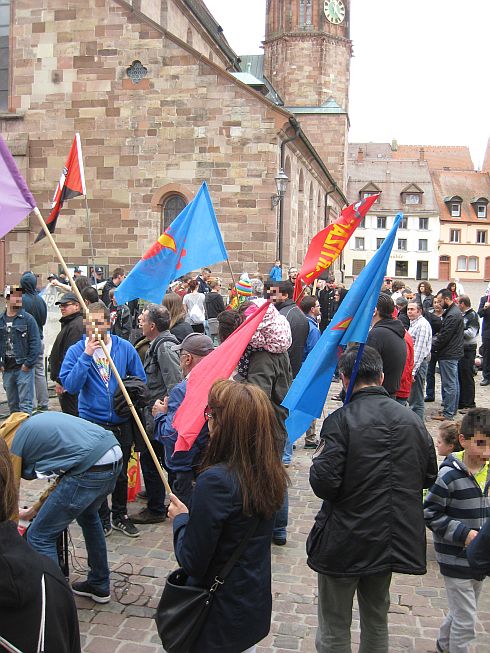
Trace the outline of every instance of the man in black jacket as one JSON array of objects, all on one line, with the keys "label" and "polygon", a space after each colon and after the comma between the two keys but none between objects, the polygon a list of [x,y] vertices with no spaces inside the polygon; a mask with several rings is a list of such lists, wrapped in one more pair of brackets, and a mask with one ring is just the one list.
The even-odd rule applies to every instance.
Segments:
[{"label": "man in black jacket", "polygon": [[436,294],[441,299],[444,309],[442,320],[442,326],[438,334],[434,337],[433,344],[438,356],[442,390],[443,392],[442,413],[432,418],[436,420],[453,420],[457,412],[460,392],[458,377],[458,361],[464,356],[464,324],[460,309],[453,301],[451,290],[443,289]]},{"label": "man in black jacket", "polygon": [[460,393],[458,407],[465,412],[467,409],[475,407],[475,390],[474,367],[477,345],[477,338],[480,328],[479,319],[477,314],[471,307],[471,299],[466,295],[461,295],[457,300],[459,308],[463,316],[464,330],[464,354],[458,363],[458,380],[460,389]]},{"label": "man in black jacket", "polygon": [[62,412],[78,417],[78,395],[71,394],[65,391],[60,381],[59,374],[67,350],[74,344],[80,340],[85,331],[80,304],[76,295],[71,292],[67,292],[55,303],[60,307],[61,317],[61,330],[57,336],[51,350],[50,359],[50,374],[51,380],[55,382],[55,389],[60,405]]},{"label": "man in black jacket", "polygon": [[276,308],[288,321],[291,327],[292,343],[288,351],[291,365],[293,379],[296,377],[301,367],[305,345],[309,332],[309,324],[306,317],[293,300],[288,297],[288,290],[287,281],[272,282],[270,289],[270,297]]},{"label": "man in black jacket", "polygon": [[399,388],[406,360],[407,352],[405,341],[405,328],[399,320],[393,318],[394,306],[394,301],[388,294],[380,293],[372,320],[372,328],[368,335],[367,344],[375,349],[380,355],[383,363],[384,377],[382,384],[390,396],[394,398]]},{"label": "man in black jacket", "polygon": [[321,311],[321,318],[319,328],[322,333],[328,326],[335,312],[336,307],[335,296],[335,278],[330,276],[327,280],[324,288],[320,289],[317,293]]},{"label": "man in black jacket", "polygon": [[480,383],[481,386],[485,386],[490,385],[490,283],[486,294],[480,298],[478,310],[478,315],[483,319],[481,335],[482,339],[482,380]]},{"label": "man in black jacket", "polygon": [[[381,386],[383,379],[382,358],[373,348],[366,346],[361,359],[350,403],[331,413],[323,424],[319,449],[315,452],[310,473],[310,486],[323,503],[307,542],[308,565],[318,573],[318,610],[319,626],[316,638],[316,650],[321,653],[337,650],[350,650],[350,631],[353,597],[357,590],[361,624],[361,650],[388,653],[387,615],[390,603],[389,592],[392,572],[408,574],[426,574],[426,543],[421,489],[431,486],[437,475],[437,462],[432,439],[418,417],[411,410],[396,403]],[[340,357],[339,368],[343,386],[348,387],[358,352],[358,346],[349,349]]]}]

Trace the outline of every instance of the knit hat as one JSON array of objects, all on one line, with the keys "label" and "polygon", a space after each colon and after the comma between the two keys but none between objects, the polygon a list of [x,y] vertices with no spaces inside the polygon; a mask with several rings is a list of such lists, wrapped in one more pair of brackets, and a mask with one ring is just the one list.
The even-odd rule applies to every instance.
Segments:
[{"label": "knit hat", "polygon": [[236,285],[237,292],[239,296],[248,297],[252,297],[252,285],[248,275],[242,275]]}]

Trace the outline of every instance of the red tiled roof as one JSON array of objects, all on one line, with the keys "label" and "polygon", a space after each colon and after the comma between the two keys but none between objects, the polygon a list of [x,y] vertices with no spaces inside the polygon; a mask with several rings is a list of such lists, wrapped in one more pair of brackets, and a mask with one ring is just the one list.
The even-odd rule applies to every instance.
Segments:
[{"label": "red tiled roof", "polygon": [[392,159],[419,159],[421,148],[424,152],[423,155],[431,170],[441,170],[447,168],[454,170],[474,171],[474,167],[469,148],[465,146],[444,146],[422,145],[399,145],[397,150],[392,152]]},{"label": "red tiled roof", "polygon": [[[490,201],[490,177],[488,173],[479,172],[434,170],[431,173],[434,191],[440,214],[440,221],[459,222],[474,222],[486,225],[490,224],[490,204],[488,207],[486,219],[478,218],[473,207],[470,202],[475,198],[483,197]],[[449,207],[444,200],[457,195],[463,199],[461,210],[461,217],[451,217]]]}]

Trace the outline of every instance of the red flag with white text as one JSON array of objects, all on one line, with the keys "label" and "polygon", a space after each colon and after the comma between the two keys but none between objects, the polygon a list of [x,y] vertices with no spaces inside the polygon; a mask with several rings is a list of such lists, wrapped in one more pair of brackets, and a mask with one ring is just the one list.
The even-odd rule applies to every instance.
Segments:
[{"label": "red flag with white text", "polygon": [[373,204],[378,199],[379,193],[365,198],[343,209],[338,219],[314,236],[310,243],[305,259],[296,279],[294,293],[294,302],[302,294],[302,282],[309,285],[332,265],[343,249],[355,230],[358,226]]},{"label": "red flag with white text", "polygon": [[[64,201],[82,195],[86,195],[86,190],[80,136],[76,133],[70,150],[68,158],[62,172],[52,201],[50,214],[46,220],[46,224],[51,234],[55,231],[57,220]],[[40,241],[45,235],[42,229],[34,242]]]}]

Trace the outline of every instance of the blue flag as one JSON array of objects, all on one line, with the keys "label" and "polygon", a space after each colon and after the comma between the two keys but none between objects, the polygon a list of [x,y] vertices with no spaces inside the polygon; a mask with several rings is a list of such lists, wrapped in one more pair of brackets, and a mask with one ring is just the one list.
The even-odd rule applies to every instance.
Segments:
[{"label": "blue flag", "polygon": [[115,296],[119,305],[134,299],[140,298],[155,303],[161,303],[170,282],[183,275],[202,267],[226,260],[228,256],[217,221],[206,183],[204,182],[193,200],[183,209],[157,241],[143,256],[115,291]]},{"label": "blue flag", "polygon": [[395,218],[393,227],[380,248],[361,272],[359,276],[353,284],[329,325],[302,366],[283,402],[289,413],[286,424],[289,439],[292,443],[304,434],[314,419],[321,416],[327,395],[337,363],[337,354],[338,348],[351,342],[364,343],[367,338],[372,318],[384,277],[398,227],[403,215],[399,212]]}]

